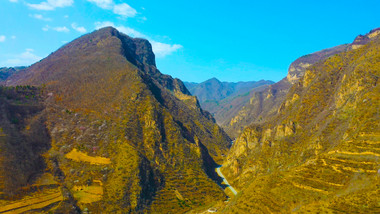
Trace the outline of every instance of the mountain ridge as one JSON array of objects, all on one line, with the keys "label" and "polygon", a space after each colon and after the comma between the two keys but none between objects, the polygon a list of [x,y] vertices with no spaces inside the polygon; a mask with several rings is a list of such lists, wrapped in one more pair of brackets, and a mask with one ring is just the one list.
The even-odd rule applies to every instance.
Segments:
[{"label": "mountain ridge", "polygon": [[[130,38],[110,26],[85,35],[67,44],[44,59],[7,79],[6,83],[8,87],[19,85],[28,85],[39,86],[43,97],[44,112],[47,116],[45,124],[51,139],[51,148],[43,154],[46,166],[43,176],[47,173],[52,174],[61,192],[70,197],[67,203],[83,211],[94,212],[184,212],[211,202],[225,199],[226,195],[217,183],[221,182],[213,168],[220,164],[230,145],[230,140],[223,130],[215,124],[211,115],[200,108],[196,97],[191,96],[181,80],[162,74],[155,66],[154,54],[147,40]],[[54,205],[53,208],[68,211],[70,206]],[[20,191],[21,195],[29,195],[34,193]],[[21,133],[28,127],[21,126]],[[205,190],[209,195],[200,194]],[[36,185],[32,182],[25,186]],[[22,189],[25,185],[17,188]]]},{"label": "mountain ridge", "polygon": [[[289,67],[287,76],[278,82],[273,84],[263,91],[255,93],[250,97],[250,102],[246,105],[231,119],[222,126],[231,137],[237,137],[243,130],[247,126],[253,123],[258,123],[265,122],[266,118],[270,118],[275,115],[283,102],[287,93],[292,85],[296,84],[300,78],[304,76],[306,70],[315,63],[328,58],[345,51],[356,49],[358,44],[363,45],[368,43],[374,39],[373,35],[378,35],[380,28],[376,28],[363,36],[358,36],[352,43],[341,45],[326,49],[302,56],[295,60]],[[371,36],[372,34],[372,38],[368,38]]]},{"label": "mountain ridge", "polygon": [[223,211],[229,213],[237,213],[242,212],[253,213],[266,211],[279,213],[298,212],[303,213],[308,212],[315,213],[319,212],[328,213],[340,212],[345,213],[376,213],[378,209],[379,164],[378,160],[380,156],[378,148],[379,138],[379,98],[380,38],[377,33],[368,43],[358,48],[350,47],[339,53],[319,61],[308,67],[298,81],[291,86],[280,106],[273,116],[260,123],[253,123],[245,128],[233,145],[221,170],[233,187],[240,189],[241,193],[232,204],[227,205]]}]

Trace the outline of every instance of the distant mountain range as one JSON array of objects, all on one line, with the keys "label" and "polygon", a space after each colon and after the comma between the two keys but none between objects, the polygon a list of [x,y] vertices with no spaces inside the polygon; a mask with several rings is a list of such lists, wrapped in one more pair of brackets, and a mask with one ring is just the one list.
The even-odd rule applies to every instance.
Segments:
[{"label": "distant mountain range", "polygon": [[0,70],[0,84],[1,86],[1,82],[5,80],[11,76],[15,74],[21,70],[27,68],[24,66],[20,66],[16,67],[1,67]]},{"label": "distant mountain range", "polygon": [[215,78],[213,78],[200,83],[187,82],[183,82],[192,95],[196,96],[198,99],[202,108],[210,112],[215,118],[218,124],[223,126],[226,122],[230,120],[242,107],[248,103],[250,98],[254,92],[261,91],[275,82],[268,80],[253,81],[245,82],[222,82]]}]

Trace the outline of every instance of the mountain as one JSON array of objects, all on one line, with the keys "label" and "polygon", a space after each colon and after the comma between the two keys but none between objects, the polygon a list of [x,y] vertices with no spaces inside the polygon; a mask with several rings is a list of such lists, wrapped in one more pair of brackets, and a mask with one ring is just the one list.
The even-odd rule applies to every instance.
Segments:
[{"label": "mountain", "polygon": [[273,83],[272,81],[268,81],[262,80],[258,81],[240,82],[220,82],[217,78],[213,78],[200,83],[184,82],[184,83],[192,95],[196,96],[201,104],[207,101],[219,101],[226,98],[230,96],[234,96],[247,93],[252,89],[264,85],[268,85]]},{"label": "mountain", "polygon": [[[2,105],[1,141],[8,148],[0,151],[7,153],[0,162],[0,170],[9,172],[0,175],[0,203],[3,207],[0,211],[71,213],[180,213],[218,201],[227,199],[220,185],[221,181],[214,170],[227,153],[231,141],[225,132],[214,123],[213,117],[207,112],[201,109],[196,98],[192,96],[181,81],[160,73],[155,64],[155,58],[150,44],[147,40],[128,37],[110,26],[81,37],[65,45],[41,61],[8,78],[1,92],[7,103]],[[25,145],[24,149],[12,154],[16,150]],[[22,145],[13,145],[17,142],[23,142]]]},{"label": "mountain", "polygon": [[249,99],[254,92],[263,90],[274,82],[267,80],[254,81],[246,82],[222,82],[215,78],[213,78],[208,80],[201,83],[197,83],[185,82],[184,83],[192,95],[196,96],[198,99],[202,108],[210,112],[215,118],[217,123],[223,127],[225,123],[229,121],[241,108],[249,102]]},{"label": "mountain", "polygon": [[375,29],[368,34],[357,38],[365,37],[370,39],[359,47],[355,46],[355,42],[339,53],[323,59],[307,67],[298,81],[294,81],[280,105],[272,117],[265,118],[262,123],[254,123],[245,128],[232,147],[222,169],[230,184],[241,191],[235,199],[225,207],[224,212],[229,213],[288,213],[292,212],[307,213],[377,213],[379,209],[379,163],[380,153],[379,149],[380,135],[380,89],[379,85],[380,63],[380,29]]},{"label": "mountain", "polygon": [[15,74],[21,70],[27,68],[24,66],[21,66],[17,67],[4,67],[0,68],[0,84],[4,81],[11,76]]},{"label": "mountain", "polygon": [[342,45],[327,49],[303,56],[294,61],[289,67],[287,76],[278,82],[269,86],[267,89],[254,93],[251,97],[249,103],[244,106],[238,113],[223,126],[225,131],[232,137],[237,137],[245,127],[253,123],[260,123],[277,114],[277,112],[284,100],[290,88],[302,78],[307,70],[314,64],[322,60],[328,59],[328,58],[340,53],[357,48],[368,43],[377,35],[380,30],[379,28],[373,30],[369,33],[363,36],[361,35],[356,38],[353,43]]}]

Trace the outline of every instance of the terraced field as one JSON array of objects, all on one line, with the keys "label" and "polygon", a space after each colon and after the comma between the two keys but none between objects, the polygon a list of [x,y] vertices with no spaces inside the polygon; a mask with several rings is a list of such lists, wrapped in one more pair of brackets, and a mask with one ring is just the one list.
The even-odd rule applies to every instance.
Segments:
[{"label": "terraced field", "polygon": [[291,181],[295,187],[305,189],[305,190],[316,191],[325,194],[333,194],[338,190],[346,188],[352,180],[352,178],[355,174],[359,174],[369,176],[377,174],[380,167],[380,136],[369,133],[364,134],[360,134],[357,139],[345,142],[338,150],[331,151],[317,159],[314,164],[303,167],[291,175]]},{"label": "terraced field", "polygon": [[380,175],[379,171],[380,167],[380,136],[378,133],[362,132],[353,139],[342,143],[336,149],[321,155],[316,159],[308,161],[308,163],[289,171],[261,177],[256,179],[241,195],[236,202],[231,202],[224,211],[224,213],[279,213],[284,211],[306,213],[373,213],[374,209],[380,211],[380,201],[376,202],[375,197],[379,198],[380,179]]},{"label": "terraced field", "polygon": [[13,200],[10,202],[7,200],[0,200],[0,213],[9,214],[15,214],[29,212],[34,212],[39,213],[44,208],[53,206],[64,200],[60,189],[57,183],[53,180],[53,176],[49,173],[45,173],[45,174],[41,176],[33,186],[38,189],[37,191],[29,194],[25,196],[19,200]]},{"label": "terraced field", "polygon": [[151,213],[162,213],[162,210],[171,210],[167,213],[183,213],[191,210],[192,208],[205,206],[218,199],[222,200],[226,200],[226,196],[221,194],[223,192],[212,191],[212,189],[216,184],[208,178],[198,175],[192,175],[188,176],[179,174],[172,174],[167,176],[168,178],[165,183],[165,186],[162,190],[158,191],[152,204]]},{"label": "terraced field", "polygon": [[8,214],[14,214],[23,213],[28,211],[30,212],[35,210],[36,211],[43,208],[51,205],[58,202],[62,201],[63,199],[61,192],[57,189],[53,191],[46,192],[42,194],[38,194],[34,196],[26,197],[26,198],[14,203],[6,205],[0,208],[0,213]]},{"label": "terraced field", "polygon": [[103,189],[102,182],[98,180],[94,180],[94,184],[90,185],[80,186],[74,186],[73,190],[74,194],[74,198],[78,201],[78,203],[86,204],[95,202],[101,200],[103,196]]},{"label": "terraced field", "polygon": [[74,148],[71,152],[67,153],[65,157],[72,160],[80,162],[82,161],[85,162],[92,164],[98,165],[105,164],[110,164],[111,162],[109,158],[101,157],[98,156],[94,157],[88,155]]}]

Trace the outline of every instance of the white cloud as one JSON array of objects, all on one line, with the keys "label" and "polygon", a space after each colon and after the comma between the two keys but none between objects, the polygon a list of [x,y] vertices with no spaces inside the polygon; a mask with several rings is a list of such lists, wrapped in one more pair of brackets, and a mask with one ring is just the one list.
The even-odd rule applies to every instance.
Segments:
[{"label": "white cloud", "polygon": [[113,0],[86,0],[92,3],[94,3],[99,7],[103,9],[112,9],[112,8],[114,4]]},{"label": "white cloud", "polygon": [[0,42],[5,42],[6,38],[6,36],[2,35],[0,35]]},{"label": "white cloud", "polygon": [[10,39],[16,39],[16,36],[14,35],[10,37],[12,38]]},{"label": "white cloud", "polygon": [[67,18],[65,19],[69,18],[69,15],[65,15],[64,18]]},{"label": "white cloud", "polygon": [[114,6],[113,11],[115,14],[120,15],[124,17],[134,17],[137,13],[137,11],[133,8],[128,5],[129,4],[123,3],[122,4],[118,4]]},{"label": "white cloud", "polygon": [[47,18],[40,14],[32,14],[34,15],[29,15],[29,16],[40,20],[47,21],[52,21],[52,19],[51,18]]},{"label": "white cloud", "polygon": [[54,10],[55,8],[59,8],[71,6],[74,2],[73,0],[47,0],[46,2],[42,2],[38,4],[31,4],[27,3],[28,6],[33,9],[40,10]]},{"label": "white cloud", "polygon": [[137,11],[129,5],[125,3],[117,4],[112,0],[86,0],[89,2],[94,3],[99,7],[103,9],[110,10],[114,11],[112,12],[114,13],[121,16],[125,18],[130,17],[135,17],[137,13]]},{"label": "white cloud", "polygon": [[134,37],[145,38],[149,40],[152,45],[153,52],[155,53],[156,57],[161,58],[162,58],[182,48],[183,48],[183,46],[178,44],[174,44],[174,45],[158,42],[150,39],[145,35],[131,28],[120,25],[121,26],[117,26],[112,22],[106,21],[104,22],[96,22],[95,24],[95,28],[98,29],[109,26],[111,26],[115,28],[119,31],[132,37]]},{"label": "white cloud", "polygon": [[10,2],[17,3],[19,1],[17,0],[9,0]]},{"label": "white cloud", "polygon": [[56,27],[52,29],[58,32],[65,32],[66,33],[71,31],[65,26],[61,27]]},{"label": "white cloud", "polygon": [[152,45],[153,50],[157,58],[162,58],[182,48],[184,46],[177,44],[172,45],[158,42],[154,41],[150,41]]},{"label": "white cloud", "polygon": [[85,33],[88,31],[83,27],[77,26],[77,24],[76,23],[72,23],[71,27],[75,30],[81,33]]},{"label": "white cloud", "polygon": [[34,63],[38,61],[43,57],[41,57],[38,56],[33,53],[35,51],[32,49],[26,49],[23,53],[12,56],[12,58],[5,61],[1,63],[4,66],[26,66]]}]

